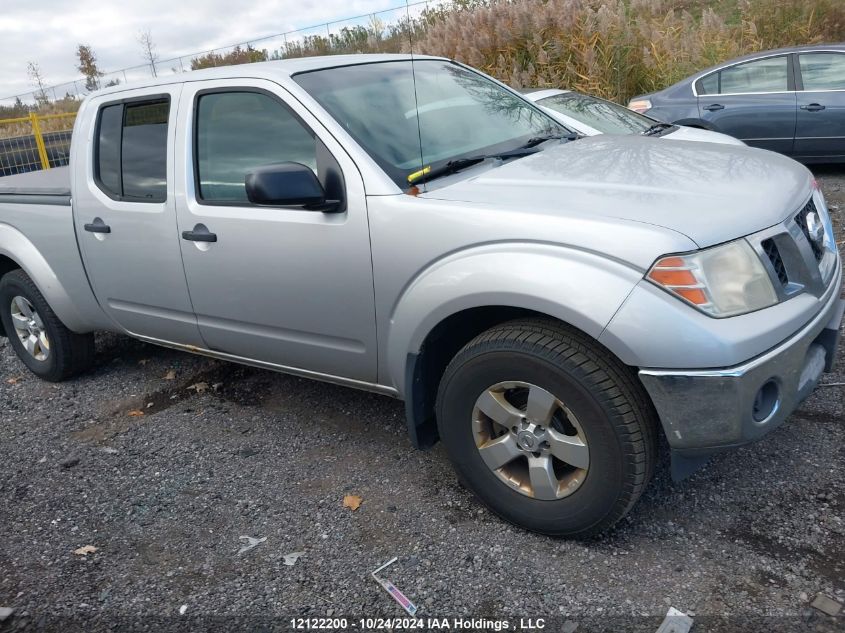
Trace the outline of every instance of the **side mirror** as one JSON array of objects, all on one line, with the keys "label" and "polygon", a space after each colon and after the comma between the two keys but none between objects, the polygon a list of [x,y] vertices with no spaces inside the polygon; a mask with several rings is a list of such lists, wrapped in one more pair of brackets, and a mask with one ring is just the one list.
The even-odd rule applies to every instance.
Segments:
[{"label": "side mirror", "polygon": [[249,201],[257,204],[285,206],[298,206],[311,210],[331,211],[333,201],[327,201],[324,189],[312,169],[300,163],[292,162],[285,162],[261,167],[248,174],[245,181],[246,191]]}]

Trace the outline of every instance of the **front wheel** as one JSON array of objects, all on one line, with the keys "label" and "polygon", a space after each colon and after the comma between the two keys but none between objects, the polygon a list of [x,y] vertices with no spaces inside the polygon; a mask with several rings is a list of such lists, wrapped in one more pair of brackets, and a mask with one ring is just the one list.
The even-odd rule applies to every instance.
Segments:
[{"label": "front wheel", "polygon": [[527,529],[555,536],[588,537],[600,533],[622,518],[638,499],[651,476],[656,458],[656,415],[631,371],[586,335],[550,320],[533,319],[510,322],[490,329],[466,345],[449,364],[439,387],[437,408],[439,433],[460,479],[498,515]]},{"label": "front wheel", "polygon": [[20,269],[5,274],[0,281],[0,320],[14,350],[23,363],[36,375],[45,380],[56,382],[67,379],[90,368],[94,359],[94,342],[92,334],[78,334],[69,330],[59,319],[28,275]]}]

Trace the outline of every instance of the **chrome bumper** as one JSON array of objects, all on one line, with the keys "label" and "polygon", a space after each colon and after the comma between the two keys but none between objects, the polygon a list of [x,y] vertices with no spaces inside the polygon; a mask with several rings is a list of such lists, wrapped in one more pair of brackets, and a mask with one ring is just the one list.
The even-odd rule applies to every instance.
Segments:
[{"label": "chrome bumper", "polygon": [[729,368],[708,370],[640,370],[639,375],[656,408],[672,451],[672,474],[675,479],[682,479],[700,466],[711,454],[755,441],[779,426],[814,390],[824,372],[832,370],[840,335],[845,301],[839,297],[838,274],[836,284],[825,306],[813,320],[795,335],[777,347],[743,364]]}]

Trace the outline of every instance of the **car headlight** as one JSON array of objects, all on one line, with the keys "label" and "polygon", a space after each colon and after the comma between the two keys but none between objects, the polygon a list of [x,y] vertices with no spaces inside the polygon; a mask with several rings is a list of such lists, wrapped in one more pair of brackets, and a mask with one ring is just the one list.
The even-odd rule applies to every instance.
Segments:
[{"label": "car headlight", "polygon": [[649,271],[646,278],[658,286],[711,316],[720,318],[742,314],[768,307],[777,303],[778,298],[770,277],[754,250],[743,238],[726,244],[684,255],[671,255],[660,258]]},{"label": "car headlight", "polygon": [[639,99],[630,101],[627,107],[632,110],[641,114],[651,109],[652,107],[652,102],[648,99]]}]

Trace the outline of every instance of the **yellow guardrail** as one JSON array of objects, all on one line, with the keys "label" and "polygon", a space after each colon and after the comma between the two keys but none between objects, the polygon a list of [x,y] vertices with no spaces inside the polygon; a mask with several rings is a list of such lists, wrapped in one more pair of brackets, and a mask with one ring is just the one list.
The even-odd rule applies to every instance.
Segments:
[{"label": "yellow guardrail", "polygon": [[41,114],[31,113],[24,117],[0,119],[0,176],[4,176],[68,165],[71,136],[76,113]]}]

